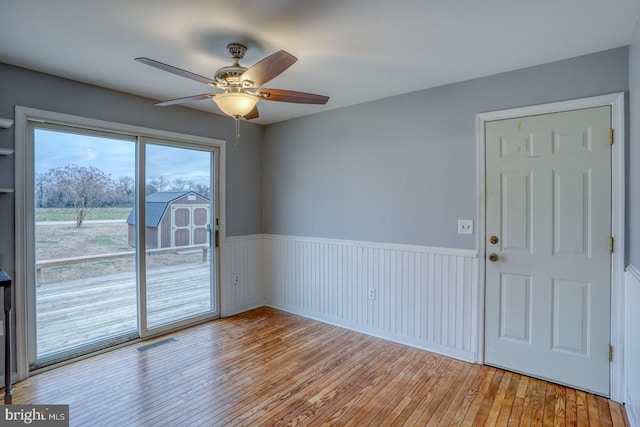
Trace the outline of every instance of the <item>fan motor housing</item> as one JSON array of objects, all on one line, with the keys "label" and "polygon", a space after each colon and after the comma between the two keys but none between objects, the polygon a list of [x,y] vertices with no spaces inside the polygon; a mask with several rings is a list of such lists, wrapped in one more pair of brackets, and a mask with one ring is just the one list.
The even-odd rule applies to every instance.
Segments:
[{"label": "fan motor housing", "polygon": [[225,87],[227,86],[240,85],[240,77],[248,68],[237,65],[230,65],[232,66],[223,67],[217,70],[214,77],[217,82],[221,85]]}]

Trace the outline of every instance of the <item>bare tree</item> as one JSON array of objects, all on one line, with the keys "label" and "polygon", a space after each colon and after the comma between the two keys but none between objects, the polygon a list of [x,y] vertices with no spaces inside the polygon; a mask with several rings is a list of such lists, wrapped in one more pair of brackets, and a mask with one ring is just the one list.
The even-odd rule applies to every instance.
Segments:
[{"label": "bare tree", "polygon": [[157,177],[151,177],[147,186],[148,192],[150,188],[156,191],[151,191],[151,193],[163,191],[169,186],[170,182],[171,181],[167,180],[164,176],[161,176]]},{"label": "bare tree", "polygon": [[115,183],[117,190],[128,196],[134,195],[135,185],[134,179],[129,176],[123,176],[118,178],[117,178]]},{"label": "bare tree", "polygon": [[208,199],[210,198],[210,195],[209,186],[204,184],[192,182],[190,188],[190,189],[194,191],[200,195]]},{"label": "bare tree", "polygon": [[121,176],[113,181],[112,193],[109,202],[110,206],[133,206],[135,199],[135,182],[133,178],[129,176]]},{"label": "bare tree", "polygon": [[171,190],[174,191],[183,191],[189,188],[189,183],[185,180],[181,178],[178,178],[174,179],[171,186]]},{"label": "bare tree", "polygon": [[42,174],[36,173],[34,182],[35,186],[35,191],[36,207],[44,207],[45,195],[47,190],[47,186],[46,177]]},{"label": "bare tree", "polygon": [[104,203],[106,195],[113,185],[110,177],[102,171],[94,167],[83,167],[75,165],[68,165],[51,169],[46,174],[47,180],[51,187],[54,191],[61,192],[74,209],[76,216],[76,227],[80,228],[87,214],[91,208],[99,206]]}]

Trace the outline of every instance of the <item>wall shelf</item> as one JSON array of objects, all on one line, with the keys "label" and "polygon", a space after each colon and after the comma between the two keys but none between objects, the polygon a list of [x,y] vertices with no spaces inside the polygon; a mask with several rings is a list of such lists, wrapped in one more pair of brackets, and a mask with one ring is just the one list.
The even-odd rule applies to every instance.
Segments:
[{"label": "wall shelf", "polygon": [[[13,125],[13,120],[0,118],[0,129],[5,129]],[[14,149],[4,148],[0,148],[0,156],[8,156],[13,154],[14,153]],[[0,194],[14,193],[14,189],[10,188],[0,188]]]},{"label": "wall shelf", "polygon": [[6,129],[12,126],[15,120],[9,119],[0,118],[0,128]]}]

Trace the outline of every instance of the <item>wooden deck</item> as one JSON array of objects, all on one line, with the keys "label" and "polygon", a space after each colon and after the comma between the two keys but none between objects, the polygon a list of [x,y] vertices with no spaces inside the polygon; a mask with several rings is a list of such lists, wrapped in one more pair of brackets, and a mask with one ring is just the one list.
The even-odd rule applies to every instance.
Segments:
[{"label": "wooden deck", "polygon": [[[135,351],[143,344],[132,345],[38,374],[16,385],[13,404],[70,404],[70,426],[422,426],[441,425],[486,426],[627,426],[623,406],[597,396],[487,366],[470,364],[268,308],[261,308],[235,316],[206,323],[169,335],[176,339],[142,352]],[[167,337],[159,337],[144,344],[161,341]]]},{"label": "wooden deck", "polygon": [[[36,288],[37,336],[38,357],[45,357],[61,350],[72,348],[84,344],[108,339],[128,333],[135,334],[137,330],[137,312],[136,279],[134,272],[128,272],[42,285]],[[191,315],[201,314],[207,311],[210,303],[209,280],[209,263],[195,263],[154,269],[147,272],[148,326],[158,326]]]}]

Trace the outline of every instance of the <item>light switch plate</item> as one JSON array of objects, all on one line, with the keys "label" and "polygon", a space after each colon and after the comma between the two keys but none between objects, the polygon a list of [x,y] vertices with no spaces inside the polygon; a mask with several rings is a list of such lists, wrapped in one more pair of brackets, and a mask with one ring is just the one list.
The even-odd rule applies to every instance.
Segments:
[{"label": "light switch plate", "polygon": [[471,220],[458,220],[458,234],[473,234],[473,221]]}]

